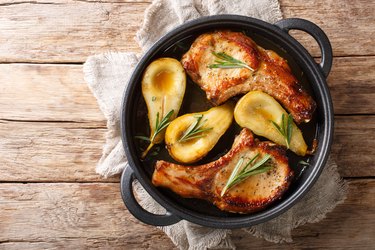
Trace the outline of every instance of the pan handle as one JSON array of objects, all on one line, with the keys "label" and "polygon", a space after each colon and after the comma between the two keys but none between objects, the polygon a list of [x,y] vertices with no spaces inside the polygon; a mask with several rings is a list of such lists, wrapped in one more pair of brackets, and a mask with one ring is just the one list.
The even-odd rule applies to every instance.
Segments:
[{"label": "pan handle", "polygon": [[121,192],[122,198],[129,212],[136,218],[144,223],[156,226],[165,226],[174,224],[180,221],[181,219],[167,211],[166,214],[160,215],[151,213],[142,208],[137,201],[134,195],[133,190],[133,186],[132,184],[135,178],[133,170],[128,166],[123,173],[121,179]]},{"label": "pan handle", "polygon": [[303,19],[295,18],[291,18],[287,19],[281,20],[274,24],[288,33],[292,29],[304,31],[311,35],[317,42],[320,48],[322,57],[321,61],[319,65],[320,66],[325,77],[328,77],[330,71],[332,66],[333,54],[331,44],[328,38],[321,28],[315,24],[309,21]]}]

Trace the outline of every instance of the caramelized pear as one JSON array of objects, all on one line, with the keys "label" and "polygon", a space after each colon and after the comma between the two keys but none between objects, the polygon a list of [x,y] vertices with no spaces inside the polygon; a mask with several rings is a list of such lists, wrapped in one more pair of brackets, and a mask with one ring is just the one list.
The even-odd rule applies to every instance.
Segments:
[{"label": "caramelized pear", "polygon": [[196,113],[189,113],[177,118],[171,122],[166,131],[165,140],[169,153],[176,161],[184,163],[192,163],[197,161],[204,157],[215,145],[231,124],[233,119],[233,112],[234,106],[231,102],[227,102],[226,104],[209,109],[208,111]]},{"label": "caramelized pear", "polygon": [[186,77],[185,72],[181,64],[178,60],[171,58],[159,58],[151,63],[145,70],[142,80],[142,93],[146,103],[148,111],[148,116],[151,134],[150,137],[150,145],[142,155],[142,158],[144,158],[153,145],[163,142],[166,128],[171,121],[176,118],[182,103],[186,87]]},{"label": "caramelized pear", "polygon": [[237,102],[234,112],[234,116],[235,120],[240,126],[248,128],[258,135],[267,138],[276,143],[285,146],[297,154],[303,156],[306,154],[307,146],[304,140],[301,130],[296,125],[291,117],[273,97],[261,91],[250,91]]}]

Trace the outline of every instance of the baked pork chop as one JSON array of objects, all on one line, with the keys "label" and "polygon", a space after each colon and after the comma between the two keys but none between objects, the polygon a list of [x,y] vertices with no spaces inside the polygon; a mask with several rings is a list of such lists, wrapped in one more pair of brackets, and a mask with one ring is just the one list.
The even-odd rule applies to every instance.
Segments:
[{"label": "baked pork chop", "polygon": [[[288,160],[285,154],[285,149],[268,141],[262,142],[255,140],[250,130],[244,128],[236,138],[230,151],[216,161],[204,165],[196,166],[185,166],[167,162],[161,160],[156,162],[155,170],[152,177],[152,183],[156,186],[168,188],[183,197],[188,198],[196,198],[208,200],[222,210],[230,212],[241,213],[249,213],[261,210],[269,205],[283,194],[288,188],[292,178],[293,173],[288,164]],[[228,189],[222,197],[222,191],[228,180],[233,170],[241,158],[247,161],[256,155],[259,153],[260,159],[267,154],[271,156],[268,163],[272,168],[266,172],[256,175],[251,176]]]},{"label": "baked pork chop", "polygon": [[[316,107],[316,103],[302,87],[292,73],[287,61],[271,50],[266,50],[259,46],[250,38],[240,32],[224,31],[217,31],[200,35],[194,42],[188,52],[183,55],[181,62],[187,73],[195,83],[197,83],[206,93],[207,97],[214,105],[218,105],[224,102],[228,99],[236,95],[254,90],[260,90],[272,96],[284,106],[292,115],[296,123],[309,122]],[[219,58],[214,54],[223,53],[248,65],[252,69],[244,68],[211,68],[210,65],[217,64]]]}]

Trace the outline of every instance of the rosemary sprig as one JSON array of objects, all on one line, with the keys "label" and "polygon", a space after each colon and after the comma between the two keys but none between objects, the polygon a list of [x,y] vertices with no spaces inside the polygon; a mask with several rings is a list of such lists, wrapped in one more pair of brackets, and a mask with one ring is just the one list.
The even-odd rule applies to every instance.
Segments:
[{"label": "rosemary sprig", "polygon": [[310,163],[303,160],[301,160],[297,163],[304,166],[310,166]]},{"label": "rosemary sprig", "polygon": [[227,191],[229,189],[235,185],[243,181],[250,176],[251,176],[263,173],[268,171],[273,167],[271,166],[266,164],[270,158],[271,156],[267,153],[262,159],[257,162],[252,166],[251,166],[259,156],[259,153],[253,157],[240,171],[240,169],[244,161],[244,159],[242,156],[240,159],[237,163],[230,176],[228,180],[221,193],[221,196],[225,196],[224,195]]},{"label": "rosemary sprig", "polygon": [[246,68],[252,71],[254,71],[254,69],[252,68],[247,64],[237,59],[236,59],[229,55],[223,52],[213,52],[212,50],[212,54],[220,60],[215,60],[215,64],[211,64],[207,67],[212,68],[221,68],[225,69],[238,68]]},{"label": "rosemary sprig", "polygon": [[153,152],[151,152],[150,156],[157,156],[160,152],[160,146],[154,148]]},{"label": "rosemary sprig", "polygon": [[273,125],[277,130],[284,138],[287,147],[289,150],[292,135],[293,129],[293,119],[290,113],[286,118],[284,114],[282,114],[282,120],[280,125],[279,125],[273,121],[271,121]]},{"label": "rosemary sprig", "polygon": [[145,141],[150,142],[150,138],[149,138],[145,136],[137,135],[139,136],[135,136],[135,138],[141,140]]},{"label": "rosemary sprig", "polygon": [[174,111],[172,108],[162,119],[159,123],[159,112],[157,112],[156,119],[155,131],[154,132],[150,139],[152,143],[154,141],[155,137],[169,125],[171,121],[169,121],[170,117],[173,115]]},{"label": "rosemary sprig", "polygon": [[[159,122],[159,112],[157,112],[156,119],[155,128],[154,132],[150,137],[149,142],[150,140],[150,143],[146,150],[142,153],[142,159],[146,157],[146,156],[150,150],[154,145],[154,141],[156,136],[164,130],[170,123],[170,117],[173,115],[174,111],[172,108]],[[144,139],[144,137],[142,138],[138,136],[139,139]]]},{"label": "rosemary sprig", "polygon": [[205,120],[201,122],[201,121],[203,117],[202,113],[194,116],[196,119],[197,120],[193,122],[183,134],[181,138],[180,137],[179,142],[184,142],[192,139],[204,137],[205,136],[204,132],[214,129],[212,127],[208,128],[202,128],[203,124],[204,125]]}]

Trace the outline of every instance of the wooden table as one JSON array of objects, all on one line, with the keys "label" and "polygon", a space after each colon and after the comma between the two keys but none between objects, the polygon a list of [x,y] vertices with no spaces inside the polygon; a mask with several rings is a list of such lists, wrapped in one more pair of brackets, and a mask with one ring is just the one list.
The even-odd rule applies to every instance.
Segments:
[{"label": "wooden table", "polygon": [[[124,207],[120,197],[118,177],[103,179],[96,175],[94,169],[100,156],[106,130],[106,121],[83,79],[82,64],[89,55],[111,50],[141,52],[133,38],[142,21],[144,11],[151,1],[133,0],[76,0],[40,0],[34,1],[0,0],[0,227],[0,249],[85,248],[156,249],[175,249],[174,245],[163,233],[154,227],[142,224],[131,216]],[[339,165],[339,171],[349,184],[348,198],[320,223],[303,226],[293,231],[294,243],[277,245],[250,236],[239,230],[234,230],[232,236],[239,249],[258,248],[274,249],[331,248],[373,249],[375,242],[375,79],[375,2],[370,0],[353,1],[317,0],[281,0],[281,6],[285,17],[299,17],[311,20],[324,29],[332,42],[335,57],[332,72],[327,80],[334,100],[336,129],[333,151]],[[316,43],[308,36],[299,31],[294,34],[318,60],[319,54]]]}]

